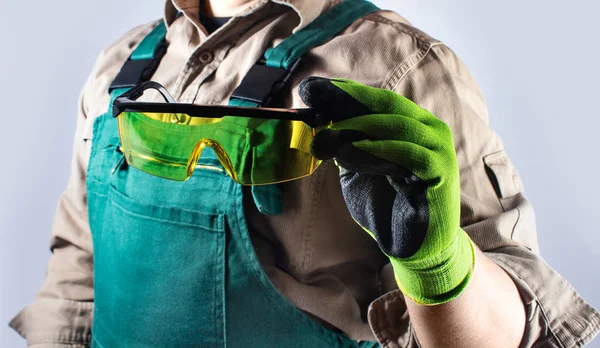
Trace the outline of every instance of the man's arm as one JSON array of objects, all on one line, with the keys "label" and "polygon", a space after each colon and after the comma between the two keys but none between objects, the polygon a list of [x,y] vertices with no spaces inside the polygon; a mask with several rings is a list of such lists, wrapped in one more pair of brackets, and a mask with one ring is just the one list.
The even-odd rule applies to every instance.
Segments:
[{"label": "man's arm", "polygon": [[518,291],[514,283],[502,269],[477,249],[477,255],[472,279],[462,294],[454,300],[444,304],[432,306],[421,306],[406,297],[407,306],[412,326],[422,347],[446,347],[477,348],[482,347],[495,348],[518,347],[523,335],[525,324],[525,309]]},{"label": "man's arm", "polygon": [[425,347],[474,347],[489,346],[489,342],[496,342],[503,347],[517,347],[524,331],[525,309],[515,285],[507,274],[479,251],[460,226],[460,192],[459,171],[452,132],[447,124],[413,102],[388,90],[369,87],[349,80],[309,77],[300,84],[299,91],[306,104],[333,116],[334,123],[317,133],[311,148],[317,158],[326,159],[333,157],[339,167],[342,190],[347,205],[355,221],[377,241],[382,251],[390,258],[397,284],[409,300],[408,310],[417,336]]},{"label": "man's arm", "polygon": [[570,284],[542,260],[539,255],[534,211],[523,195],[523,187],[517,172],[504,150],[501,140],[489,126],[486,104],[478,86],[465,66],[447,46],[440,44],[431,48],[429,54],[400,80],[394,90],[414,101],[449,125],[453,132],[461,179],[461,226],[477,246],[477,257],[472,281],[459,297],[448,303],[436,306],[420,306],[405,297],[413,334],[421,347],[529,347],[533,346],[556,347],[579,347],[590,341],[600,330],[600,315],[580,297]]},{"label": "man's arm", "polygon": [[73,149],[71,172],[67,188],[60,198],[55,215],[51,236],[50,247],[52,254],[48,263],[45,281],[33,304],[24,308],[11,322],[10,326],[26,338],[29,346],[42,348],[46,345],[54,347],[58,343],[85,346],[90,345],[93,307],[93,262],[92,243],[87,214],[85,175],[89,150],[85,133],[87,117],[83,105],[83,91],[79,103],[77,123]]},{"label": "man's arm", "polygon": [[[412,330],[422,345],[439,347],[492,346],[511,347],[524,346],[573,347],[588,342],[599,330],[599,314],[583,301],[570,286],[535,255],[537,248],[533,211],[521,193],[522,187],[516,172],[503,150],[500,138],[489,128],[485,106],[478,88],[463,65],[446,46],[436,43],[400,80],[394,91],[366,86],[349,80],[312,77],[304,80],[298,88],[305,104],[333,116],[333,124],[318,132],[312,144],[312,152],[320,159],[334,158],[340,170],[340,180],[346,204],[357,223],[374,238],[390,260],[398,286],[408,301]],[[374,333],[384,347],[398,347],[405,342],[393,314],[399,295],[392,291],[373,303],[369,317]],[[418,347],[414,339],[407,342]]]},{"label": "man's arm", "polygon": [[93,137],[94,118],[108,110],[110,97],[108,93],[108,87],[133,49],[156,25],[157,21],[135,27],[126,33],[100,54],[91,73],[82,90],[78,104],[77,125],[74,140],[72,166],[67,188],[59,200],[51,233],[50,246],[52,253],[48,263],[46,279],[33,304],[26,307],[11,321],[10,326],[26,339],[29,346],[37,348],[86,347],[91,345],[94,299],[92,238],[88,219],[86,185],[86,173]]}]

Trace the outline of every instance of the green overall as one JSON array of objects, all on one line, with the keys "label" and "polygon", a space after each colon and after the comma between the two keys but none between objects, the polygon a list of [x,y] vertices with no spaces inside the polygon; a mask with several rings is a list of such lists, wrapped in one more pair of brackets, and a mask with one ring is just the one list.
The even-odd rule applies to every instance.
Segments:
[{"label": "green overall", "polygon": [[[197,169],[188,181],[180,182],[161,179],[127,166],[119,149],[120,143],[116,119],[108,112],[94,120],[94,138],[87,174],[89,217],[93,237],[95,301],[92,348],[185,347],[375,347],[375,342],[356,342],[322,327],[288,302],[274,287],[264,272],[256,256],[248,233],[243,206],[243,188],[227,175],[215,156],[207,155],[200,158],[203,170]],[[305,28],[265,54],[266,67],[286,69],[310,48],[319,45],[365,14],[377,9],[367,1],[347,0],[338,5]],[[161,24],[138,45],[130,60],[156,59],[158,49],[167,29]],[[279,211],[281,194],[275,185],[252,192],[257,206],[262,205],[267,214]],[[230,104],[261,105],[261,101],[251,104],[247,101],[233,98]],[[111,91],[112,100],[127,89],[124,85]]]}]

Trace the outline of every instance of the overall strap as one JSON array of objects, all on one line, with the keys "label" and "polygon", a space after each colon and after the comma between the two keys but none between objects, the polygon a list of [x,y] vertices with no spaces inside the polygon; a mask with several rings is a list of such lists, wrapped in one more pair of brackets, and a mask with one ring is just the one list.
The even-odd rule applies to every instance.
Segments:
[{"label": "overall strap", "polygon": [[161,60],[166,52],[167,46],[165,38],[167,31],[164,21],[160,21],[158,25],[141,41],[124,64],[119,73],[110,85],[109,90],[111,97],[111,101],[109,105],[109,112],[113,105],[114,99],[136,85],[148,81],[154,74]]},{"label": "overall strap", "polygon": [[267,66],[271,67],[288,69],[299,58],[311,49],[322,44],[340,32],[360,18],[370,13],[378,10],[377,6],[368,1],[360,0],[346,0],[335,6],[302,29],[275,47],[267,50],[264,55]]},{"label": "overall strap", "polygon": [[230,105],[243,106],[267,106],[288,84],[291,76],[300,64],[301,57],[311,49],[324,43],[335,36],[358,19],[368,14],[378,10],[377,6],[366,0],[344,0],[275,47],[268,49],[260,60],[253,65],[232,95],[230,101]]},{"label": "overall strap", "polygon": [[[298,67],[302,56],[311,49],[322,44],[336,35],[358,19],[379,9],[369,1],[359,0],[347,0],[338,4],[275,47],[267,50],[261,60],[254,64],[230,98],[229,105],[257,107],[269,105],[272,101],[282,90],[286,88],[292,75]],[[283,197],[282,184],[255,186],[251,189],[256,207],[263,215],[275,215],[283,213]]]}]

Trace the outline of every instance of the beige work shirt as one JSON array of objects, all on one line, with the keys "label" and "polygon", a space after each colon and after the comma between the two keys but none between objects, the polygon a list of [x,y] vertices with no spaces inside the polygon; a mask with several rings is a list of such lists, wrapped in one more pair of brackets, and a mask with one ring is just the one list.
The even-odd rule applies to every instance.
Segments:
[{"label": "beige work shirt", "polygon": [[[590,341],[600,331],[600,315],[578,295],[574,289],[539,256],[533,208],[524,196],[519,176],[503,149],[502,142],[489,126],[486,105],[479,89],[466,67],[447,46],[412,26],[397,13],[378,11],[358,20],[334,38],[307,53],[284,98],[289,107],[304,107],[296,88],[304,77],[311,75],[348,78],[368,85],[392,90],[409,98],[447,123],[453,131],[461,178],[461,226],[484,253],[505,270],[516,284],[526,307],[528,321],[521,347],[578,347]],[[352,219],[343,200],[336,167],[327,161],[312,176],[285,184],[284,215],[262,216],[251,203],[246,207],[251,236],[257,254],[266,274],[287,300],[315,320],[356,340],[377,340],[383,347],[416,347],[403,297],[395,283],[391,268],[375,242]],[[10,324],[34,347],[83,347],[90,344],[94,295],[93,286],[92,244],[88,220],[85,183],[87,162],[94,137],[92,126],[95,118],[107,111],[109,100],[108,87],[135,46],[158,22],[135,27],[102,53],[81,93],[70,181],[58,204],[51,240],[52,252],[45,282],[33,304],[23,309]],[[153,79],[164,85],[179,102],[202,104],[227,104],[228,99],[245,74],[264,52],[309,23],[341,0],[261,0],[209,36],[198,20],[200,0],[167,0],[165,16],[169,48]]]}]

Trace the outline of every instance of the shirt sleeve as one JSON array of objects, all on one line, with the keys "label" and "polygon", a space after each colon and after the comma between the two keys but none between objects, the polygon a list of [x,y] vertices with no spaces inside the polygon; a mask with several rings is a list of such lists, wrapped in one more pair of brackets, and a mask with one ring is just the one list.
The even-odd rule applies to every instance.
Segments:
[{"label": "shirt sleeve", "polygon": [[70,175],[66,189],[59,199],[51,232],[50,243],[51,256],[48,263],[45,281],[32,304],[22,309],[11,321],[9,325],[27,340],[28,346],[37,348],[65,347],[86,347],[91,345],[94,298],[92,238],[88,218],[86,184],[86,171],[92,144],[94,119],[108,110],[109,99],[108,87],[133,49],[159,22],[159,20],[133,28],[104,50],[100,54],[90,75],[83,88],[78,101],[77,123],[73,146],[73,152]]},{"label": "shirt sleeve", "polygon": [[26,307],[10,322],[10,326],[27,339],[28,345],[36,347],[53,346],[57,344],[75,344],[86,345],[90,344],[93,306],[93,261],[91,237],[87,214],[85,179],[88,151],[88,146],[84,131],[87,117],[83,105],[83,92],[80,97],[70,176],[67,187],[59,200],[51,233],[50,246],[52,254],[48,263],[46,277],[43,285],[36,297],[34,303]]},{"label": "shirt sleeve", "polygon": [[[453,132],[460,172],[461,188],[461,226],[484,253],[506,271],[516,285],[526,308],[527,321],[524,335],[520,347],[580,347],[589,342],[600,330],[600,314],[580,297],[574,288],[541,258],[538,247],[534,210],[523,194],[523,186],[517,171],[504,150],[501,139],[489,126],[486,105],[479,88],[466,67],[447,46],[434,42],[424,49],[425,53],[398,82],[394,90],[431,112],[450,126]],[[385,347],[420,347],[409,325],[401,320],[407,316],[403,296],[396,290],[386,294],[371,304],[369,315],[370,324],[380,343]]]}]

